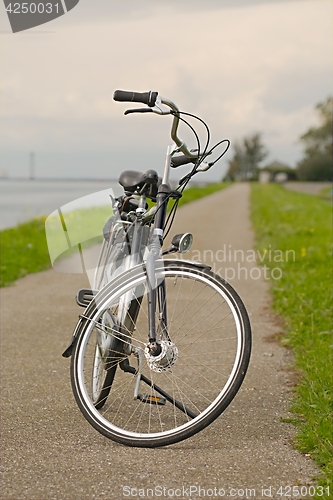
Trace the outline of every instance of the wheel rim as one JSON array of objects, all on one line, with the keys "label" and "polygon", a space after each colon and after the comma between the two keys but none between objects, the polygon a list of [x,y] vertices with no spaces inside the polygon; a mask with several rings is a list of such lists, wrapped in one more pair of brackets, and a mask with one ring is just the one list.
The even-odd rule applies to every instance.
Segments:
[{"label": "wheel rim", "polygon": [[[130,290],[134,290],[144,282],[145,277],[141,275],[129,284],[125,284],[105,302],[87,325],[77,356],[77,380],[82,404],[102,432],[126,437],[130,439],[152,439],[169,436],[199,424],[227,400],[240,367],[244,347],[243,328],[237,304],[217,280],[213,280],[204,274],[182,269],[176,270],[170,269],[163,271],[167,288],[168,320],[169,333],[172,341],[178,350],[176,363],[168,370],[157,373],[150,368],[144,355],[142,374],[154,383],[154,387],[150,387],[141,381],[139,394],[145,393],[154,398],[162,397],[155,387],[161,387],[175,400],[198,416],[191,418],[185,410],[181,411],[168,401],[163,405],[147,403],[133,399],[135,385],[137,377],[118,368],[113,383],[110,394],[101,411],[94,409],[91,391],[91,367],[94,357],[94,348],[92,339],[96,337],[96,325],[106,308],[111,308],[116,315],[120,298]],[[124,340],[143,352],[147,341],[147,300],[144,295],[134,333]],[[131,366],[138,368],[137,355],[131,354],[128,358]],[[124,355],[118,362],[128,357]]]}]

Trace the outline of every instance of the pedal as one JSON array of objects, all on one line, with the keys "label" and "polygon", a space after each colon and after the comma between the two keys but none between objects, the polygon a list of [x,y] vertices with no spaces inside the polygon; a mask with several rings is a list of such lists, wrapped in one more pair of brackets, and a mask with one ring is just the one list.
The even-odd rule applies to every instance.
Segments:
[{"label": "pedal", "polygon": [[98,292],[98,290],[87,289],[83,288],[85,289],[80,289],[77,294],[76,299],[77,304],[82,307],[88,307],[90,303]]},{"label": "pedal", "polygon": [[148,394],[138,394],[137,399],[138,399],[142,402],[150,404],[163,405],[167,404],[166,403],[166,399],[161,397],[156,396],[152,396]]}]

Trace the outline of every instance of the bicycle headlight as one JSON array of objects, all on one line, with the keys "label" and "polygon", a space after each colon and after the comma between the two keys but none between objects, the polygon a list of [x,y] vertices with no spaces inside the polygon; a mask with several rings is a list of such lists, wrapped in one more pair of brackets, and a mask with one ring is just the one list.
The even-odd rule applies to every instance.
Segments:
[{"label": "bicycle headlight", "polygon": [[172,242],[173,247],[175,247],[177,252],[178,251],[181,253],[186,253],[190,248],[192,244],[193,240],[193,235],[190,233],[181,233],[183,234],[178,234],[173,237]]}]

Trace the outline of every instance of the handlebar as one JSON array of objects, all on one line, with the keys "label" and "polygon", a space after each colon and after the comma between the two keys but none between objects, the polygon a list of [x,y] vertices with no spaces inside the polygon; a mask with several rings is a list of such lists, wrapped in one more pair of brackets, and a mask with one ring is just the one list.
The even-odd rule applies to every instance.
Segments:
[{"label": "handlebar", "polygon": [[[164,111],[157,105],[163,104],[169,107],[175,113],[171,113],[174,116],[171,131],[171,137],[177,146],[179,150],[189,158],[194,159],[198,158],[198,154],[191,152],[183,141],[178,137],[177,132],[179,121],[179,108],[171,100],[162,97],[158,95],[158,92],[152,91],[142,93],[129,91],[115,90],[113,97],[114,100],[120,102],[139,102],[147,105],[151,108],[148,110],[161,115],[171,114],[170,111]],[[127,110],[126,114],[137,112],[145,112],[141,109],[136,110]]]},{"label": "handlebar", "polygon": [[150,107],[154,107],[159,92],[151,91],[142,93],[129,91],[117,90],[114,93],[113,98],[115,101],[124,102],[137,102],[145,104]]}]

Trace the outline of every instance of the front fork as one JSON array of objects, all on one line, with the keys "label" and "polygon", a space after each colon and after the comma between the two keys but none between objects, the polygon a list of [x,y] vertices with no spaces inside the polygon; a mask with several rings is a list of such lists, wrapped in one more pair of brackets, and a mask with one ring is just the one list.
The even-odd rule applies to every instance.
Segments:
[{"label": "front fork", "polygon": [[146,262],[147,286],[148,308],[149,340],[148,349],[153,356],[157,356],[161,353],[161,348],[157,341],[156,326],[156,311],[157,299],[159,306],[159,328],[163,335],[168,339],[167,329],[166,296],[165,279],[158,285],[156,277],[156,260],[161,258],[161,249],[163,242],[163,229],[165,220],[166,208],[168,199],[170,192],[170,188],[168,184],[163,184],[158,188],[157,201],[157,207],[155,219],[155,227],[152,241]]}]

